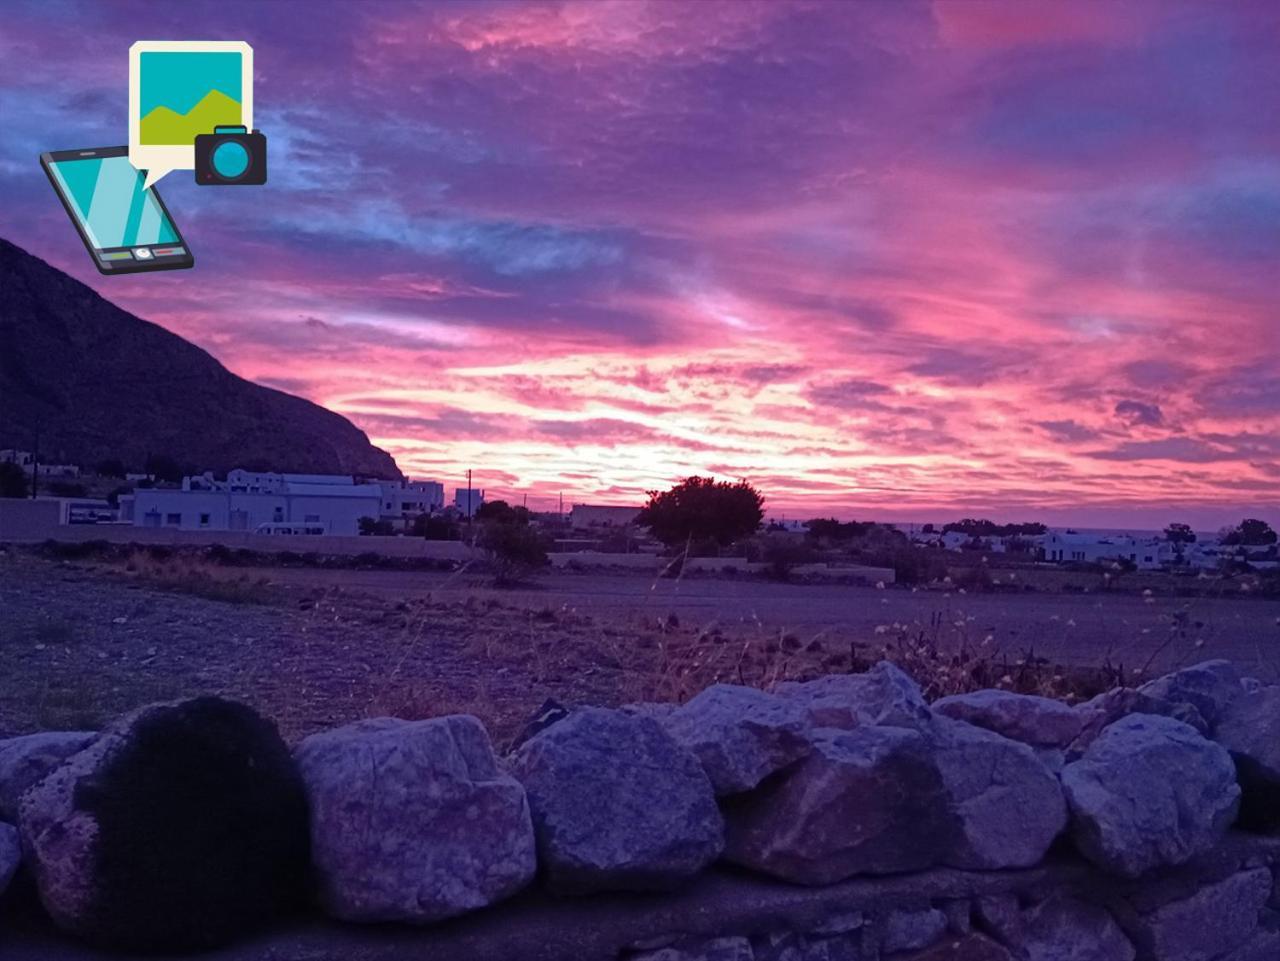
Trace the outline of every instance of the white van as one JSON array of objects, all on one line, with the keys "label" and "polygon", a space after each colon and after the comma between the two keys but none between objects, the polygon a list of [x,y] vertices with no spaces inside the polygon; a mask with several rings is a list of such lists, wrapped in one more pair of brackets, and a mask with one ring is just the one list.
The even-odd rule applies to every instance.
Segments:
[{"label": "white van", "polygon": [[254,534],[297,535],[323,535],[327,533],[325,525],[314,523],[292,522],[267,522],[259,525],[254,529]]}]

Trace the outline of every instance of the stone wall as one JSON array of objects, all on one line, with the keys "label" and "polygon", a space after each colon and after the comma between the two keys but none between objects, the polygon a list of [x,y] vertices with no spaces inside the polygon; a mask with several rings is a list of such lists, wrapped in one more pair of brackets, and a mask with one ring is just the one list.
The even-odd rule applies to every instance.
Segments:
[{"label": "stone wall", "polygon": [[240,705],[209,698],[142,709],[99,735],[50,734],[0,741],[0,823],[0,872],[0,886],[24,863],[0,919],[0,958],[86,958],[84,943],[147,951],[216,950],[220,958],[633,961],[1249,961],[1280,960],[1280,903],[1274,876],[1280,852],[1280,689],[1242,677],[1227,662],[1206,662],[1134,689],[1115,690],[1077,706],[990,690],[925,704],[915,683],[893,665],[760,691],[720,684],[684,704],[551,712],[533,722],[507,756],[498,756],[474,717],[365,721],[312,736],[288,751],[270,725]]}]

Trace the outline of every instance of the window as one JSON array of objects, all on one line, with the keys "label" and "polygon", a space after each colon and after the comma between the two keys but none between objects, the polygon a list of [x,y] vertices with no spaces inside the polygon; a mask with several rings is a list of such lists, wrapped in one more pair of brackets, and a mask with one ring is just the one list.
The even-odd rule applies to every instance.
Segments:
[{"label": "window", "polygon": [[201,513],[199,516],[199,525],[202,527],[208,527],[210,524],[210,513]]},{"label": "window", "polygon": [[176,526],[181,524],[181,513],[166,513],[166,525],[171,525]]},{"label": "window", "polygon": [[306,514],[304,520],[308,523],[320,522],[320,516],[317,514]]}]

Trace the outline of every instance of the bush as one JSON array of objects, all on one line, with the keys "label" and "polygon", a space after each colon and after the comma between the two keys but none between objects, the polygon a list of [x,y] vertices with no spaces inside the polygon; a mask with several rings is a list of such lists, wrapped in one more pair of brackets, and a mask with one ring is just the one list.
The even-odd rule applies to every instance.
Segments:
[{"label": "bush", "polygon": [[817,555],[815,551],[800,538],[784,533],[777,532],[767,534],[759,538],[760,558],[765,564],[767,576],[783,582],[789,580],[795,568],[800,565],[813,562]]},{"label": "bush", "polygon": [[546,548],[546,540],[540,532],[527,524],[515,523],[490,522],[482,525],[477,542],[494,568],[497,582],[501,584],[516,583],[548,566],[550,562]]}]

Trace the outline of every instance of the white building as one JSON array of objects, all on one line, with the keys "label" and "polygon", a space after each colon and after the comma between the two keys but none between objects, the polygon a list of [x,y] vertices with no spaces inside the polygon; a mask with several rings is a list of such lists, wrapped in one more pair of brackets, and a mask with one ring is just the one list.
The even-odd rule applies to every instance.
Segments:
[{"label": "white building", "polygon": [[464,516],[472,517],[484,503],[484,490],[473,488],[469,490],[465,488],[456,488],[455,493],[454,505]]},{"label": "white building", "polygon": [[25,473],[30,475],[34,464],[39,478],[74,478],[79,476],[80,468],[75,465],[40,463],[36,464],[36,457],[30,452],[13,449],[0,450],[0,463],[13,463],[23,468]]},{"label": "white building", "polygon": [[336,535],[358,535],[361,517],[379,518],[382,509],[383,490],[380,484],[356,484],[351,477],[324,475],[295,475],[230,471],[227,481],[218,481],[210,474],[184,478],[182,489],[137,489],[132,496],[121,498],[121,519],[133,522],[134,526],[185,530],[278,532],[283,526]]},{"label": "white building", "polygon": [[381,518],[391,520],[398,519],[407,520],[422,514],[431,514],[443,509],[445,490],[442,484],[432,481],[406,481],[397,483],[389,482],[381,484],[382,494]]},{"label": "white building", "polygon": [[1132,563],[1139,570],[1154,570],[1174,563],[1176,554],[1173,544],[1163,538],[1089,533],[1070,531],[1052,531],[1043,536],[1042,545],[1045,560],[1055,562],[1103,563],[1116,561]]}]

